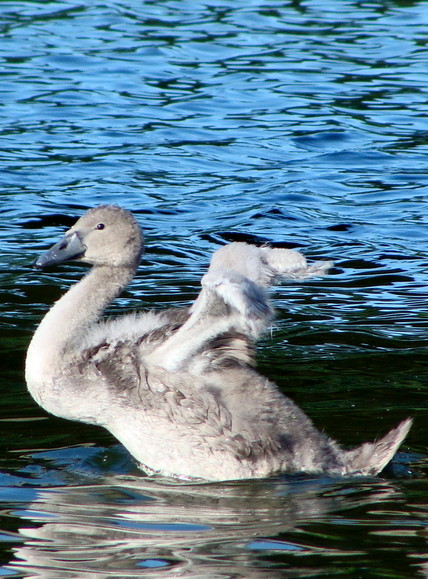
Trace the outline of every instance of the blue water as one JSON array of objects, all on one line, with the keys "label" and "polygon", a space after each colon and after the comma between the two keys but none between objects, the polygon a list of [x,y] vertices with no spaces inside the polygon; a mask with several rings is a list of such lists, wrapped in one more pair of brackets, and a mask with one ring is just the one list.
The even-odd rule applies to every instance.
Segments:
[{"label": "blue water", "polygon": [[[0,4],[0,159],[1,376],[0,431],[0,575],[48,578],[137,577],[272,578],[281,577],[428,577],[427,520],[427,389],[428,169],[427,3],[420,1],[369,2],[312,0],[283,2],[155,0],[142,2],[81,3],[38,1]],[[213,250],[234,239],[300,248],[310,259],[333,259],[336,267],[328,277],[275,288],[276,322],[258,349],[259,369],[305,409],[319,427],[348,447],[375,438],[407,416],[415,416],[415,426],[388,471],[376,479],[348,480],[296,476],[226,484],[177,484],[141,475],[127,454],[105,431],[49,417],[28,397],[23,378],[23,360],[32,332],[51,303],[83,272],[74,264],[43,273],[32,271],[28,264],[88,208],[101,203],[117,203],[133,211],[146,232],[147,254],[135,281],[109,311],[116,314],[134,309],[188,304],[195,296]]]}]

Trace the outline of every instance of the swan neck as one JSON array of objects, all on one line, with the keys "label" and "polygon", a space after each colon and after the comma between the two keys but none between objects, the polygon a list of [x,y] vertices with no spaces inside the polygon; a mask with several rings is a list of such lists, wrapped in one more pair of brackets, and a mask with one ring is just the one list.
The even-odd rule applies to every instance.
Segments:
[{"label": "swan neck", "polygon": [[59,354],[65,353],[70,350],[72,345],[78,343],[85,333],[86,328],[97,321],[104,310],[131,280],[135,272],[135,268],[125,267],[96,266],[79,282],[70,288],[68,292],[57,301],[46,315],[39,326],[33,338],[31,346],[40,348],[39,353],[49,350],[51,357],[55,351]]}]

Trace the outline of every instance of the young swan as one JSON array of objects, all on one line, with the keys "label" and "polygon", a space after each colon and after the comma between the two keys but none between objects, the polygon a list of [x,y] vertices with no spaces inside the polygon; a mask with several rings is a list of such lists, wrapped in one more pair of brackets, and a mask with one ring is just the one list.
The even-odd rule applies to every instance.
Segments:
[{"label": "young swan", "polygon": [[116,206],[102,206],[90,210],[66,233],[65,237],[34,263],[39,268],[75,259],[93,265],[88,274],[62,297],[44,317],[29,346],[26,363],[26,379],[30,393],[43,408],[57,416],[103,426],[120,440],[146,471],[172,476],[218,480],[264,477],[281,471],[340,474],[378,474],[391,459],[410,429],[411,420],[406,420],[380,440],[347,451],[316,429],[308,417],[272,383],[255,372],[252,343],[269,322],[271,311],[264,289],[277,277],[302,278],[323,273],[330,264],[322,262],[307,267],[305,258],[297,251],[254,247],[243,243],[233,243],[218,250],[213,256],[209,270],[202,280],[202,290],[191,308],[124,316],[116,320],[101,321],[100,316],[106,307],[132,279],[139,264],[143,248],[143,235],[132,214]]}]

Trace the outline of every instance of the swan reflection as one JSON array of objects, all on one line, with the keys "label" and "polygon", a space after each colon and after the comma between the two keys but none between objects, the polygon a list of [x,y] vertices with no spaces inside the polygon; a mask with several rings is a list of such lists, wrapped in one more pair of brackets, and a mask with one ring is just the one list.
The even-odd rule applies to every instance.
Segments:
[{"label": "swan reflection", "polygon": [[[181,483],[166,479],[126,475],[116,475],[95,484],[50,488],[38,492],[37,499],[18,516],[29,522],[18,530],[25,542],[15,550],[15,559],[9,565],[10,570],[24,572],[35,578],[78,577],[84,579],[110,577],[131,577],[146,576],[149,570],[152,577],[221,578],[231,577],[260,578],[284,577],[284,568],[289,567],[293,577],[307,577],[318,572],[309,562],[312,554],[322,558],[321,566],[328,565],[331,547],[326,548],[300,530],[306,525],[328,520],[346,519],[343,513],[355,508],[394,499],[401,494],[394,484],[384,480],[367,479],[354,486],[351,480],[311,478],[299,475],[261,480],[215,483]],[[278,556],[282,563],[274,562]]]}]

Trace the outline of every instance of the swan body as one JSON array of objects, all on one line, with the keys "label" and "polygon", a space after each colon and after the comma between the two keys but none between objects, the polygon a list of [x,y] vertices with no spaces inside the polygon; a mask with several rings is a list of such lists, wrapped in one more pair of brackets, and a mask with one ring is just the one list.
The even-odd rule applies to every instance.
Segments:
[{"label": "swan body", "polygon": [[105,427],[124,445],[146,471],[170,476],[219,480],[265,477],[282,471],[339,474],[377,474],[389,462],[410,429],[411,420],[406,420],[380,440],[347,451],[318,430],[300,408],[280,392],[276,385],[258,374],[254,368],[253,344],[270,320],[272,313],[265,290],[278,277],[302,279],[323,273],[331,264],[322,261],[308,266],[303,255],[294,250],[260,248],[243,243],[231,243],[214,253],[208,271],[202,279],[201,293],[189,308],[134,314],[111,320],[102,320],[103,310],[126,286],[134,276],[143,251],[143,234],[132,214],[122,208],[107,205],[94,208],[85,213],[59,242],[37,260],[35,265],[40,268],[72,259],[91,264],[91,270],[59,300],[44,317],[29,346],[26,361],[26,378],[29,391],[38,404],[54,415]]}]

